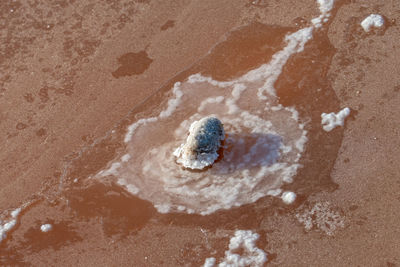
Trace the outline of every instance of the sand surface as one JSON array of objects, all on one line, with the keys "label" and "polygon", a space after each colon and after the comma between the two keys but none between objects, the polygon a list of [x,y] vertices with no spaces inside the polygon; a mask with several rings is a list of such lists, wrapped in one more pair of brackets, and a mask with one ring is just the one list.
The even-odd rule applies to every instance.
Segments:
[{"label": "sand surface", "polygon": [[[328,22],[315,37],[316,42],[304,48],[316,65],[303,64],[301,55],[294,57],[283,71],[284,79],[278,80],[276,86],[283,105],[299,105],[300,113],[312,119],[311,139],[302,162],[304,167],[286,189],[297,193],[295,204],[287,205],[277,198],[265,197],[252,204],[206,216],[158,213],[150,203],[132,195],[111,181],[92,183],[87,181],[118,155],[127,126],[164,103],[172,83],[199,71],[223,80],[268,61],[271,53],[264,57],[256,53],[251,41],[262,35],[274,45],[271,26],[294,31],[310,24],[310,20],[320,14],[315,0],[154,1],[150,0],[126,1],[55,1],[51,2],[7,0],[0,3],[0,184],[0,210],[5,218],[8,211],[23,207],[16,226],[0,244],[0,265],[149,266],[201,266],[208,257],[222,258],[236,229],[251,230],[260,235],[256,246],[267,253],[269,266],[400,266],[400,230],[398,223],[400,216],[400,168],[398,162],[400,158],[400,70],[399,66],[400,6],[399,1],[337,1]],[[344,125],[327,134],[318,128],[320,112],[337,112],[345,107],[351,108],[351,114]],[[365,33],[360,25],[361,21],[371,13],[383,15],[386,23],[384,27]],[[40,225],[51,223],[53,229],[46,233],[40,232]],[[228,34],[236,31],[240,39]]]}]

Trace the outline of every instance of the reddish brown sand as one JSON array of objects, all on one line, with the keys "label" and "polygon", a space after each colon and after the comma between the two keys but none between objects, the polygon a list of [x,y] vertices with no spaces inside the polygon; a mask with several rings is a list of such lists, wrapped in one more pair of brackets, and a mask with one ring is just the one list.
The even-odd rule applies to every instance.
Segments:
[{"label": "reddish brown sand", "polygon": [[[134,197],[110,181],[104,184],[87,182],[87,177],[105,168],[107,163],[116,156],[127,125],[133,122],[136,114],[147,113],[164,102],[171,83],[199,71],[220,79],[225,79],[265,62],[273,51],[265,50],[266,59],[258,55],[259,44],[245,40],[256,40],[258,36],[268,37],[271,29],[258,23],[294,30],[305,26],[320,13],[314,0],[252,1],[146,1],[55,1],[45,4],[35,1],[7,1],[0,2],[0,139],[2,150],[0,154],[0,211],[11,210],[31,201],[31,205],[24,209],[15,228],[0,245],[0,265],[149,266],[201,266],[206,257],[222,257],[235,229],[250,229],[261,235],[257,246],[268,253],[268,266],[400,266],[400,208],[399,160],[400,156],[400,70],[399,66],[400,5],[398,1],[338,1],[329,22],[305,51],[317,64],[307,68],[300,55],[293,58],[276,85],[283,104],[288,105],[299,103],[300,111],[313,119],[310,143],[302,163],[305,167],[288,187],[298,193],[298,198],[292,206],[283,205],[279,199],[267,197],[251,205],[206,216],[170,214],[159,215],[150,203]],[[316,224],[309,230],[296,218],[320,202],[343,221],[343,227],[329,228]],[[345,126],[328,134],[317,128],[319,113],[335,111],[347,106],[353,111]],[[386,27],[366,34],[359,23],[371,13],[379,13],[386,18]],[[40,224],[53,223],[53,230],[48,233],[40,233]],[[227,39],[210,54],[212,48]],[[239,37],[227,34],[234,30]],[[137,106],[150,96],[149,101]],[[270,47],[279,47],[272,41]],[[251,25],[238,31],[238,27]]]}]

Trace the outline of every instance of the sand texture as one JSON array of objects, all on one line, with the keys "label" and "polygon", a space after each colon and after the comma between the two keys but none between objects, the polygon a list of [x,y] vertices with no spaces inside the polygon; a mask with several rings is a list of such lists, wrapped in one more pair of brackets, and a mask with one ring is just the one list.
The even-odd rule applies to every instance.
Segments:
[{"label": "sand texture", "polygon": [[[313,38],[306,43],[303,50],[290,56],[275,83],[276,101],[284,107],[295,107],[304,123],[308,139],[292,183],[279,183],[282,192],[294,192],[293,203],[285,204],[280,198],[265,195],[241,206],[216,211],[206,215],[181,213],[162,213],[151,202],[152,196],[143,199],[135,186],[117,182],[112,164],[117,159],[127,165],[133,160],[145,158],[134,154],[124,139],[129,125],[141,119],[158,116],[173,97],[171,90],[176,82],[185,82],[189,76],[198,73],[219,81],[230,81],[270,61],[274,54],[283,49],[285,35],[312,26],[311,19],[321,15],[316,0],[203,0],[160,1],[150,0],[74,1],[42,1],[4,0],[0,5],[0,227],[15,219],[15,224],[0,240],[0,266],[202,266],[211,256],[218,263],[226,258],[229,245],[237,230],[250,231],[258,235],[251,247],[270,266],[400,266],[400,164],[400,43],[400,1],[336,1],[327,22],[313,30]],[[347,107],[351,110],[343,125],[326,132],[321,126],[321,113],[336,113]],[[365,32],[359,23],[371,14],[381,14],[385,21],[384,26]],[[52,225],[50,231],[42,232],[40,228],[46,224]],[[19,215],[10,213],[20,207]],[[171,131],[166,121],[165,132]],[[254,103],[243,103],[251,108]]]}]

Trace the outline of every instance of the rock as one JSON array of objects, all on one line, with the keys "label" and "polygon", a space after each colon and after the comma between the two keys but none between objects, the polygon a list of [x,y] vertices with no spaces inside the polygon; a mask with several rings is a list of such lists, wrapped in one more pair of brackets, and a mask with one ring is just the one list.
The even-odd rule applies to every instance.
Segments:
[{"label": "rock", "polygon": [[175,150],[174,155],[178,158],[177,162],[183,165],[184,167],[192,169],[202,169],[213,164],[219,155],[217,153],[221,146],[221,141],[224,140],[225,134],[223,127],[223,125],[220,120],[214,117],[207,117],[197,121],[193,122],[190,127],[188,137],[185,144],[182,144],[179,148]]}]

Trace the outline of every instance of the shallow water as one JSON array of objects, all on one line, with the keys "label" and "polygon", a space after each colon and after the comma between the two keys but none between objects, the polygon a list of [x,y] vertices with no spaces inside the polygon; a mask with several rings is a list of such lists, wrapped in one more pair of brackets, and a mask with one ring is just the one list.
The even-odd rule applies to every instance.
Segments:
[{"label": "shallow water", "polygon": [[[288,36],[289,43],[272,57],[271,61],[237,78],[222,82],[199,74],[192,75],[183,81],[174,83],[173,94],[168,101],[168,105],[158,116],[142,119],[130,126],[124,141],[127,143],[125,158],[111,164],[111,169],[101,172],[99,176],[112,175],[132,193],[152,202],[160,212],[181,211],[192,213],[209,214],[219,209],[225,209],[253,202],[266,195],[279,195],[282,183],[291,181],[299,166],[298,162],[307,139],[303,124],[298,117],[298,113],[294,108],[284,107],[279,104],[273,84],[278,77],[282,68],[290,54],[303,50],[304,43],[310,38],[301,31]],[[207,170],[195,172],[182,168],[177,162],[172,152],[184,142],[190,125],[194,122],[206,116],[217,116],[223,123],[227,136],[222,158]],[[300,41],[295,39],[300,36]]]},{"label": "shallow water", "polygon": [[[73,160],[63,179],[63,190],[100,182],[119,184],[129,192],[153,203],[159,212],[179,212],[209,214],[215,211],[254,202],[267,195],[279,195],[284,188],[293,188],[295,192],[302,194],[310,193],[310,186],[315,190],[315,180],[321,187],[331,184],[327,175],[335,159],[341,135],[341,129],[327,135],[320,126],[320,114],[326,110],[337,110],[338,102],[325,76],[334,51],[322,30],[315,29],[311,40],[307,36],[310,28],[294,29],[255,24],[239,29],[229,34],[226,41],[216,46],[209,55],[189,70],[175,78],[155,95],[132,112],[127,120],[123,122],[105,138],[83,152],[81,156]],[[222,159],[205,171],[196,172],[181,168],[171,153],[185,140],[190,123],[208,115],[217,115],[222,121],[228,135]],[[312,166],[306,163],[312,161]]]}]

